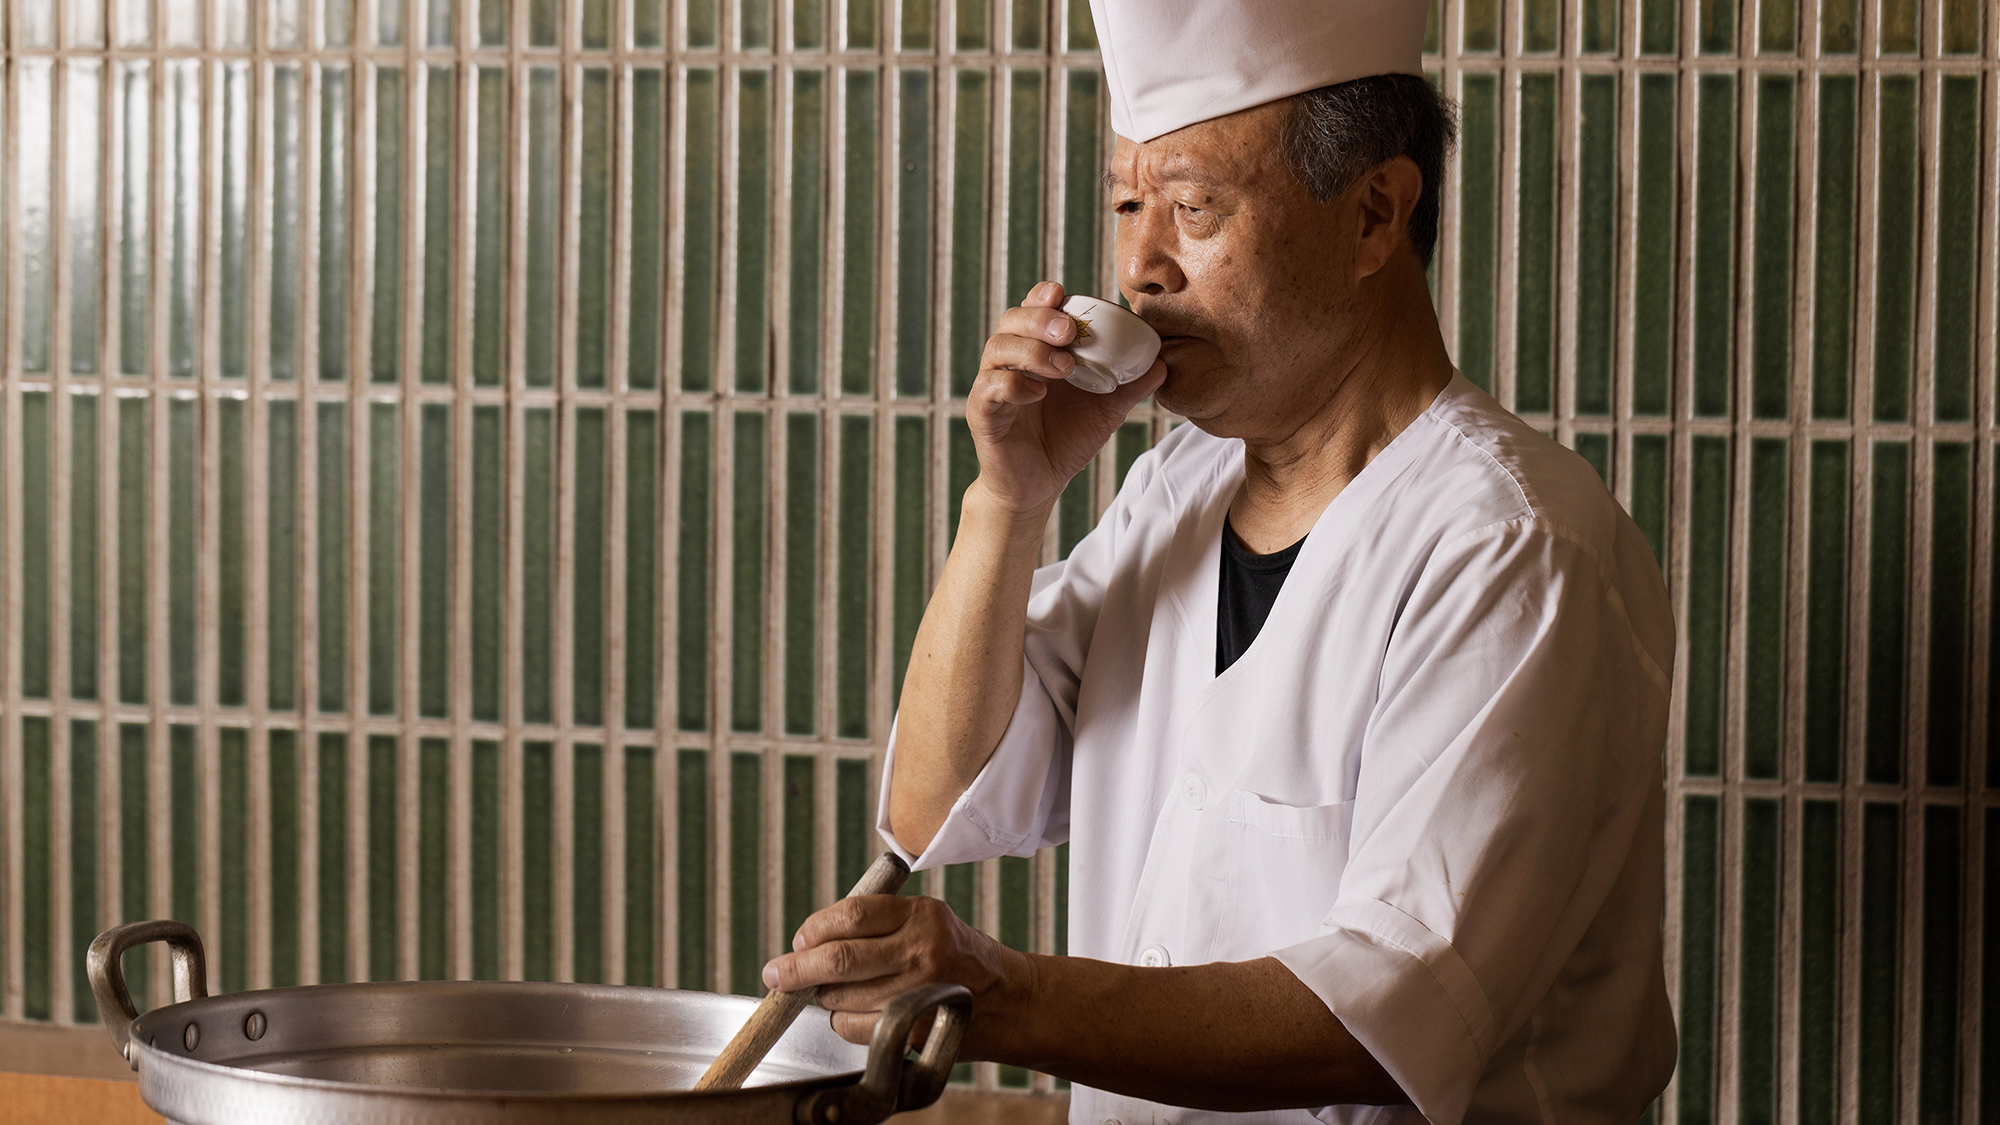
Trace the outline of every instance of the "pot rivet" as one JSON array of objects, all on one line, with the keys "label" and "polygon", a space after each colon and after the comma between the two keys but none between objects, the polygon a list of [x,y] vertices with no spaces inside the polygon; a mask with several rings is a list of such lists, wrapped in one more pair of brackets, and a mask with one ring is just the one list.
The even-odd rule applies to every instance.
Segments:
[{"label": "pot rivet", "polygon": [[267,1028],[267,1021],[265,1015],[260,1011],[253,1011],[247,1016],[244,1026],[244,1033],[247,1039],[254,1041],[260,1039],[264,1035]]},{"label": "pot rivet", "polygon": [[183,1040],[185,1049],[190,1052],[195,1050],[200,1040],[200,1030],[198,1024],[190,1022],[184,1030]]}]

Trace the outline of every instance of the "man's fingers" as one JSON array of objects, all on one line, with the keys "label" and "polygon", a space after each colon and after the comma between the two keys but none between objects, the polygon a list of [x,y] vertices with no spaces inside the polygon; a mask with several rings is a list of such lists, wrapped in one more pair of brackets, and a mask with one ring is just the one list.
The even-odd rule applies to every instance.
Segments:
[{"label": "man's fingers", "polygon": [[822,986],[814,1002],[831,1011],[848,1012],[878,1012],[900,994],[924,983],[924,979],[917,974],[904,972],[858,983]]},{"label": "man's fingers", "polygon": [[831,1015],[831,1028],[847,1042],[864,1045],[870,1043],[880,1012],[876,1010],[864,1012],[835,1011]]},{"label": "man's fingers", "polygon": [[[829,1023],[833,1030],[845,1040],[857,1044],[867,1044],[871,1042],[881,1013],[879,1008],[863,1011],[835,1011],[830,1013]],[[922,1016],[912,1028],[909,1045],[914,1050],[922,1050],[935,1019],[935,1011]]]},{"label": "man's fingers", "polygon": [[978,400],[969,400],[969,412],[984,413],[993,408],[1017,408],[1042,401],[1048,393],[1049,383],[1037,377],[1010,370],[995,370],[984,373],[977,388]]},{"label": "man's fingers", "polygon": [[1065,345],[1073,341],[1076,322],[1059,308],[1031,306],[1009,308],[1004,312],[995,328],[996,336],[1006,335],[1046,341],[1054,344]]},{"label": "man's fingers", "polygon": [[879,939],[841,939],[818,944],[802,951],[781,955],[766,964],[762,978],[767,987],[788,991],[818,986],[823,990],[830,985],[873,980],[903,971],[902,959],[889,943]]},{"label": "man's fingers", "polygon": [[1043,341],[1019,335],[1001,334],[989,338],[981,357],[981,370],[1004,369],[1019,370],[1054,380],[1065,379],[1075,366],[1074,356],[1065,349]]},{"label": "man's fingers", "polygon": [[1032,288],[1023,299],[1023,306],[1059,307],[1065,300],[1066,295],[1061,284],[1054,281],[1042,281]]},{"label": "man's fingers", "polygon": [[843,899],[813,914],[802,924],[793,941],[793,950],[803,950],[830,940],[877,937],[893,933],[907,921],[910,910],[907,900],[895,895],[866,895]]}]

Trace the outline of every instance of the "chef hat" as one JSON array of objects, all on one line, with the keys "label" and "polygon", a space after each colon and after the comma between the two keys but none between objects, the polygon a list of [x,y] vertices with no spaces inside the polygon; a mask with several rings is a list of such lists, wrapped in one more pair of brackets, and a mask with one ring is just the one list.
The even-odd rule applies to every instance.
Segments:
[{"label": "chef hat", "polygon": [[1182,127],[1324,86],[1360,78],[1393,73],[1421,74],[1420,57],[1426,19],[1425,0],[1090,0],[1110,95],[1111,123],[1116,134],[1141,143]]}]

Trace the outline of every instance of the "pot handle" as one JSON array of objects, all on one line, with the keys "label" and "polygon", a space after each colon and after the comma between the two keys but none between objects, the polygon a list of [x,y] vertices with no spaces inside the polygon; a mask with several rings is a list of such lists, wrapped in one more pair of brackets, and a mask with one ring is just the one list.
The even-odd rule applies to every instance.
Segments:
[{"label": "pot handle", "polygon": [[130,1025],[139,1017],[122,974],[122,954],[135,947],[160,940],[168,944],[172,955],[174,999],[178,1003],[207,997],[205,958],[199,935],[193,928],[180,922],[159,920],[130,923],[107,930],[94,939],[87,951],[86,972],[104,1025],[121,1054],[137,1069],[131,1053]]},{"label": "pot handle", "polygon": [[[874,1125],[897,1112],[918,1109],[932,1104],[943,1092],[970,1020],[972,998],[968,989],[958,984],[934,983],[907,990],[886,1004],[876,1025],[863,1078],[857,1085],[820,1090],[799,1102],[794,1116],[798,1125]],[[915,1062],[906,1061],[910,1036],[921,1016],[935,1008],[939,1013]]]}]

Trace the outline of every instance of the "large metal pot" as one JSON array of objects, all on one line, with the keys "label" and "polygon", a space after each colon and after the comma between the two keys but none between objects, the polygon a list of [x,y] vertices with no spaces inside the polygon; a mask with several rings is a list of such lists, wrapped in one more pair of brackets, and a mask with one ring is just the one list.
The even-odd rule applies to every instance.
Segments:
[{"label": "large metal pot", "polygon": [[[177,1125],[527,1125],[641,1125],[687,1122],[871,1125],[899,1111],[927,1106],[941,1094],[970,1016],[970,993],[958,985],[933,985],[907,991],[888,1006],[867,1049],[842,1041],[823,1019],[803,1018],[783,1037],[741,1091],[696,1094],[687,1091],[756,1006],[749,998],[641,987],[509,982],[389,982],[303,986],[207,997],[204,954],[196,931],[178,922],[152,921],[119,926],[100,935],[90,946],[86,970],[113,1043],[137,1070],[143,1101]],[[138,1016],[122,976],[121,956],[130,947],[162,941],[172,950],[175,1003]],[[934,1008],[939,1014],[919,1058],[906,1064],[908,1036],[920,1017]]]}]

